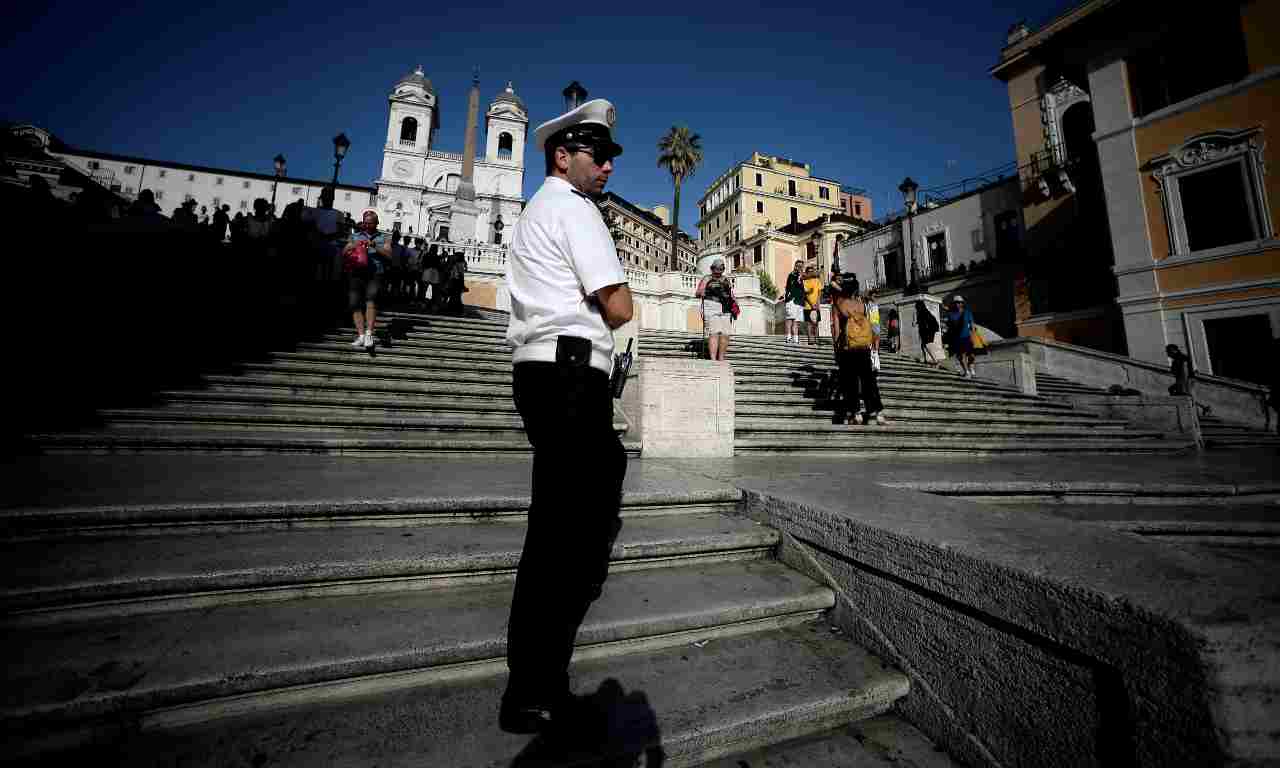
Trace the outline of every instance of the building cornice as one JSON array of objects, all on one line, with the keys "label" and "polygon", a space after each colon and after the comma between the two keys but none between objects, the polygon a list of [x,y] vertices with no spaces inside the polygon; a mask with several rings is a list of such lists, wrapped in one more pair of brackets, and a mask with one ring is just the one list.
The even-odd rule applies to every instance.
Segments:
[{"label": "building cornice", "polygon": [[[149,159],[141,157],[78,149],[50,150],[49,154],[56,157],[71,157],[127,163],[171,170],[178,170],[274,182],[278,179],[280,183],[302,184],[321,187],[330,185],[330,180],[319,180],[286,176],[277,177],[272,174],[263,174],[247,171]],[[335,188],[344,191],[352,191],[375,192],[374,187],[345,184],[340,182]]]}]

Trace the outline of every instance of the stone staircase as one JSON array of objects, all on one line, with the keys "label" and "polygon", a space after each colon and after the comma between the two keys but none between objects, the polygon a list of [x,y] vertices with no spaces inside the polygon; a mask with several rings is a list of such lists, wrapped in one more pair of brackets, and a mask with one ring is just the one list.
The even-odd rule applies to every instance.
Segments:
[{"label": "stone staircase", "polygon": [[[434,766],[611,765],[602,755],[634,757],[660,743],[666,766],[695,766],[761,749],[770,760],[824,753],[861,765],[894,765],[902,753],[858,729],[912,745],[921,765],[951,765],[890,708],[909,691],[908,678],[832,631],[825,619],[835,600],[832,591],[776,561],[779,533],[735,514],[741,493],[720,483],[675,481],[657,468],[634,466],[624,496],[624,526],[612,554],[612,576],[580,631],[571,677],[594,718],[562,743],[509,736],[495,726],[505,675],[505,625],[529,500],[506,489],[528,487],[527,447],[514,414],[499,322],[399,315],[391,344],[370,357],[347,346],[351,335],[341,331],[204,378],[199,386],[164,392],[155,407],[104,410],[100,427],[32,436],[44,452],[109,453],[82,459],[110,480],[79,479],[89,490],[36,506],[0,508],[3,625],[11,656],[3,677],[0,720],[7,763],[42,765],[61,759],[123,765],[430,765]],[[407,477],[430,492],[404,494]]]},{"label": "stone staircase", "polygon": [[[1200,426],[1206,449],[1280,448],[1280,436],[1276,432],[1226,421],[1213,415],[1200,415]],[[1106,395],[1113,394],[1105,389],[1084,384],[1049,374],[1037,373],[1037,389],[1043,396],[1050,397],[1077,395]]]},{"label": "stone staircase", "polygon": [[[99,410],[100,422],[82,429],[29,435],[29,440],[45,451],[190,451],[251,454],[290,453],[386,455],[411,455],[528,453],[529,447],[511,398],[511,354],[505,342],[506,322],[497,319],[452,318],[391,312],[385,314],[380,346],[371,354],[350,346],[354,333],[340,328],[258,359],[245,360],[226,370],[207,372],[194,386],[158,392],[153,401],[138,407],[118,407]],[[618,424],[629,452],[638,453],[638,442],[625,439],[625,423]]]},{"label": "stone staircase", "polygon": [[[732,339],[728,358],[734,369],[736,398],[735,447],[738,454],[756,453],[896,455],[1083,453],[1165,453],[1192,449],[1193,442],[1161,433],[1131,428],[1126,421],[1102,418],[1046,397],[1028,396],[1012,388],[980,380],[968,380],[899,355],[881,353],[882,367],[879,382],[889,425],[862,427],[832,424],[833,404],[822,396],[820,382],[833,367],[829,340],[822,346],[786,345],[780,337],[739,337]],[[693,334],[645,331],[641,343],[641,356],[688,357]]]}]

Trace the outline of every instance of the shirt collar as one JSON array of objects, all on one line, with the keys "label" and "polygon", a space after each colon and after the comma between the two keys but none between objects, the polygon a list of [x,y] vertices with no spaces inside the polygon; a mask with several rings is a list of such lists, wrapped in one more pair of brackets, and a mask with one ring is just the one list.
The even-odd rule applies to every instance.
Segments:
[{"label": "shirt collar", "polygon": [[590,196],[584,193],[579,190],[566,180],[556,176],[546,176],[546,183],[552,184],[570,192],[594,204],[595,200]]}]

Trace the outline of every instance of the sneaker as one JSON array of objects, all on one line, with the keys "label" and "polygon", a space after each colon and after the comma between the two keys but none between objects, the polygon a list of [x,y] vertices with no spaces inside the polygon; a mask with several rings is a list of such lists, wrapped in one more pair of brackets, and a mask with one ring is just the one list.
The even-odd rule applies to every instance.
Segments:
[{"label": "sneaker", "polygon": [[376,341],[372,333],[367,331],[366,332],[363,337],[363,347],[366,349],[370,349],[374,348]]},{"label": "sneaker", "polygon": [[362,347],[364,343],[364,334],[360,333],[355,336],[355,339],[351,342],[351,346],[356,347]]},{"label": "sneaker", "polygon": [[863,415],[859,413],[860,414],[855,414],[849,417],[848,423],[851,425],[863,425],[865,422]]}]

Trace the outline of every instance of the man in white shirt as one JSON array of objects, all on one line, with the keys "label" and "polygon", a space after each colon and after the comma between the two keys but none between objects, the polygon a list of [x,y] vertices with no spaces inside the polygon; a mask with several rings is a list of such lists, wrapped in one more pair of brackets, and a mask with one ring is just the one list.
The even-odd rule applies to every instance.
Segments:
[{"label": "man in white shirt", "polygon": [[547,179],[522,212],[511,243],[507,277],[512,307],[507,339],[513,348],[513,395],[534,453],[532,494],[526,538],[518,570],[508,630],[508,683],[499,714],[499,727],[513,733],[536,733],[564,720],[565,707],[571,702],[567,670],[576,634],[590,604],[600,595],[608,572],[610,550],[620,528],[620,503],[627,458],[613,425],[610,378],[614,349],[612,331],[633,318],[632,298],[613,243],[594,200],[603,191],[621,147],[611,140],[616,111],[608,101],[595,99],[535,129],[535,143],[545,157]]}]

